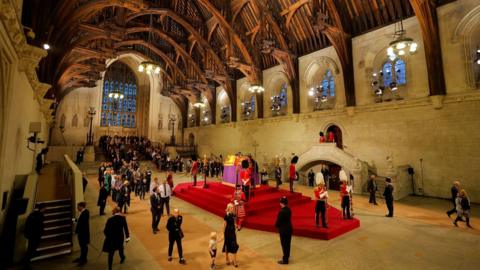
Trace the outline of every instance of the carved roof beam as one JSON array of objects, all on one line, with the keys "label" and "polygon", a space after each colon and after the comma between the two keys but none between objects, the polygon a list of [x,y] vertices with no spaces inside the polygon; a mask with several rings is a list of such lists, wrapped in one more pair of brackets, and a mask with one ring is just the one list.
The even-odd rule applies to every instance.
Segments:
[{"label": "carved roof beam", "polygon": [[430,91],[430,95],[446,95],[446,90],[445,79],[442,59],[441,50],[441,46],[436,8],[436,1],[414,0],[410,0],[410,3],[418,19],[422,33],[423,40],[425,51],[428,74],[429,87]]}]

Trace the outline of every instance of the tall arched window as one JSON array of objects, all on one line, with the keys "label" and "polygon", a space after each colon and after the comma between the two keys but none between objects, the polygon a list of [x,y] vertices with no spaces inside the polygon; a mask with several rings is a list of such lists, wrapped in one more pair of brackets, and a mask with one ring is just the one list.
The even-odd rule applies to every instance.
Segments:
[{"label": "tall arched window", "polygon": [[[112,126],[128,128],[136,128],[137,94],[137,85],[135,76],[129,67],[122,63],[117,61],[109,67],[105,75],[103,91],[102,103],[101,126]],[[108,95],[113,92],[123,94],[123,99],[116,99]]]},{"label": "tall arched window", "polygon": [[335,85],[334,78],[330,69],[328,69],[323,78],[322,83],[323,96],[330,97],[334,97],[335,95]]},{"label": "tall arched window", "polygon": [[288,85],[284,82],[281,86],[281,88],[278,95],[274,95],[271,97],[271,101],[272,105],[271,106],[272,114],[273,116],[284,115],[287,113],[287,89]]},{"label": "tall arched window", "polygon": [[382,67],[382,75],[381,73],[382,79],[382,83],[385,88],[387,88],[391,86],[393,81],[397,86],[400,85],[404,85],[407,83],[406,78],[406,67],[405,63],[402,59],[398,58],[397,57],[394,61],[390,61],[390,60],[384,63]]}]

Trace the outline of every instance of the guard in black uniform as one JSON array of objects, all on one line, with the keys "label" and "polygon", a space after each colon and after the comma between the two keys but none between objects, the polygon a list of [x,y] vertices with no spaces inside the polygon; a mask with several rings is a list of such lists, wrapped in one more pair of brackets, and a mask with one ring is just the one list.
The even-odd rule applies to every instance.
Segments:
[{"label": "guard in black uniform", "polygon": [[291,240],[293,232],[293,229],[291,221],[291,211],[288,205],[288,201],[287,197],[283,196],[280,200],[281,211],[279,211],[275,225],[280,235],[280,239],[282,247],[283,255],[283,259],[278,261],[279,264],[288,264],[289,262],[290,252]]}]

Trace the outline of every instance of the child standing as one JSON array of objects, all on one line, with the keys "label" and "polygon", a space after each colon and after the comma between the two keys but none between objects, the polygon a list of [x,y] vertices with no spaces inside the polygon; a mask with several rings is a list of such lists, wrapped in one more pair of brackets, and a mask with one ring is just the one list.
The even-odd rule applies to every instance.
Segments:
[{"label": "child standing", "polygon": [[216,232],[211,232],[210,236],[209,247],[209,251],[211,259],[211,261],[210,270],[214,270],[216,268],[215,264],[215,260],[217,251],[217,236]]}]

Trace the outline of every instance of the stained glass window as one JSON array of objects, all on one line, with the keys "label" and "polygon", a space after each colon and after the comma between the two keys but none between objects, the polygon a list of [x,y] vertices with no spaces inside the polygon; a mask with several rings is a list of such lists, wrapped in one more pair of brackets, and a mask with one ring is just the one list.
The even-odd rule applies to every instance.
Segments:
[{"label": "stained glass window", "polygon": [[335,86],[334,77],[330,69],[328,69],[324,76],[322,80],[321,87],[322,85],[322,95],[326,97],[334,97],[335,95]]},{"label": "stained glass window", "polygon": [[[135,76],[131,70],[127,66],[120,62],[116,62],[110,66],[106,73],[103,90],[101,121],[101,126],[113,126],[129,128],[136,128],[136,123],[135,119],[136,115],[136,97],[137,88]],[[118,91],[124,95],[124,99],[116,99],[108,97],[109,93],[113,92]]]},{"label": "stained glass window", "polygon": [[383,65],[382,70],[382,76],[383,84],[385,87],[389,87],[392,82],[396,82],[397,85],[404,85],[407,83],[406,76],[406,65],[405,63],[402,59],[398,58],[394,61],[388,61]]}]

